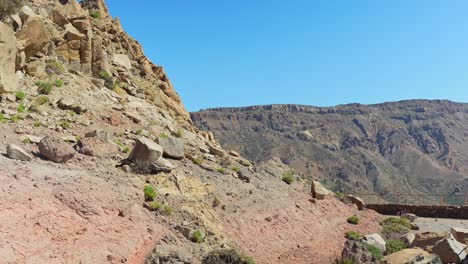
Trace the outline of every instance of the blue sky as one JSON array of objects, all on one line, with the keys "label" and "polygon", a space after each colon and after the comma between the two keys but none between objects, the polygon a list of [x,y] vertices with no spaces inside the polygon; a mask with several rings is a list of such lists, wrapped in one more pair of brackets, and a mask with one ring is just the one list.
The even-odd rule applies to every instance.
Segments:
[{"label": "blue sky", "polygon": [[356,102],[365,104],[416,98],[437,99],[447,99],[468,103],[468,1],[402,0],[381,1],[309,0],[224,0],[106,0],[111,14],[119,17],[125,30],[142,44],[146,54],[154,63],[163,66],[187,109],[191,111],[212,107],[286,103],[326,106]]}]

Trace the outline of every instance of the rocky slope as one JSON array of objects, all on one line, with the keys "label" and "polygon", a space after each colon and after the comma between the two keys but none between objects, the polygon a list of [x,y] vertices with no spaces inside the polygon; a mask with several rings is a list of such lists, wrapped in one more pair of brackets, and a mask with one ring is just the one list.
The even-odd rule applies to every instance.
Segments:
[{"label": "rocky slope", "polygon": [[[212,250],[229,248],[252,257],[258,263],[329,263],[339,256],[345,241],[343,233],[352,229],[364,233],[378,232],[380,215],[370,210],[361,211],[336,199],[316,200],[311,198],[309,184],[303,184],[300,177],[292,176],[295,181],[290,185],[281,180],[281,175],[291,170],[276,159],[262,166],[254,166],[236,153],[224,151],[211,134],[195,128],[162,68],[153,64],[144,56],[141,46],[123,31],[117,18],[112,18],[102,0],[30,0],[10,9],[12,14],[1,14],[0,31],[0,226],[0,258],[2,263],[146,263],[199,263]],[[355,214],[363,220],[358,226],[351,226],[345,219]],[[156,197],[149,196],[148,188],[154,190]],[[327,250],[315,250],[320,246]]]},{"label": "rocky slope", "polygon": [[417,194],[440,194],[467,193],[465,177],[468,171],[468,104],[456,103],[448,101],[435,101],[416,100],[372,105],[362,105],[356,104],[325,108],[294,105],[275,105],[234,108],[211,109],[191,114],[192,119],[199,128],[211,131],[226,149],[232,149],[257,162],[264,162],[276,156],[296,171],[309,178],[323,179],[329,187],[344,192],[376,193],[382,195],[386,199],[395,199],[390,194],[402,193]]}]

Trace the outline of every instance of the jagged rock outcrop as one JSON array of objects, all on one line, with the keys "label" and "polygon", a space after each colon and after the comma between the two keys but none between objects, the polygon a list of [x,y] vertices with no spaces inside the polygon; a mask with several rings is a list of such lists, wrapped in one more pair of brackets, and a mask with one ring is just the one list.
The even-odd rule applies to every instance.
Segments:
[{"label": "jagged rock outcrop", "polygon": [[15,91],[18,86],[18,79],[15,73],[15,68],[17,48],[17,41],[14,34],[13,30],[4,23],[0,22],[0,94]]}]

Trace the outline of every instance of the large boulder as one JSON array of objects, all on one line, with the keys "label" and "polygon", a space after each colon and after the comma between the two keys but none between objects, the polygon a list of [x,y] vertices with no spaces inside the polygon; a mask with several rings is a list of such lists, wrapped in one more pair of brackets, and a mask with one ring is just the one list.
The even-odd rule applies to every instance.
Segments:
[{"label": "large boulder", "polygon": [[419,248],[412,248],[410,249],[405,249],[395,253],[389,255],[385,257],[382,261],[383,264],[401,264],[405,263],[420,264],[442,264],[442,263],[439,257],[424,250]]},{"label": "large boulder", "polygon": [[18,146],[13,144],[9,144],[8,146],[7,144],[7,155],[9,158],[24,161],[31,161],[32,159],[32,158],[28,153]]},{"label": "large boulder", "polygon": [[158,142],[163,148],[163,156],[167,158],[178,159],[183,159],[185,155],[184,146],[184,144],[182,140],[178,138],[168,137],[160,137],[158,138]]},{"label": "large boulder", "polygon": [[334,197],[335,195],[335,194],[327,189],[319,182],[314,180],[312,183],[311,187],[311,191],[314,198],[321,200],[325,199],[327,197]]},{"label": "large boulder", "polygon": [[128,56],[129,55],[121,54],[114,54],[113,57],[113,63],[117,65],[121,66],[128,70],[130,70],[132,67],[131,61],[130,60]]},{"label": "large boulder", "polygon": [[361,198],[353,196],[354,195],[348,195],[347,198],[349,201],[357,206],[358,210],[363,210],[365,208],[365,204],[363,200]]},{"label": "large boulder", "polygon": [[364,244],[359,241],[353,240],[347,240],[344,246],[342,253],[342,257],[345,258],[351,258],[356,260],[356,263],[366,263],[375,264],[380,263],[367,249]]},{"label": "large boulder", "polygon": [[65,163],[74,157],[76,153],[74,149],[69,145],[62,140],[61,138],[53,136],[47,136],[40,141],[39,146],[39,150],[42,155],[48,159],[54,162],[59,163]]},{"label": "large boulder", "polygon": [[440,241],[432,248],[432,252],[440,257],[443,263],[459,263],[466,258],[466,254],[465,249],[466,249],[466,245],[457,241],[453,236],[449,236],[449,237],[444,239]]},{"label": "large boulder", "polygon": [[18,87],[18,79],[15,73],[16,61],[17,46],[17,42],[13,30],[8,26],[0,21],[0,94],[15,91]]},{"label": "large boulder", "polygon": [[468,229],[466,228],[456,227],[452,227],[450,231],[454,238],[461,243],[467,244],[468,246]]},{"label": "large boulder", "polygon": [[149,168],[150,172],[155,173],[165,172],[168,173],[175,169],[176,167],[169,161],[163,158],[158,159],[158,160],[151,164]]},{"label": "large boulder", "polygon": [[136,140],[135,146],[129,156],[128,160],[136,164],[139,168],[144,170],[149,168],[153,164],[157,162],[162,156],[163,152],[163,148],[155,142],[147,138],[143,137]]},{"label": "large boulder", "polygon": [[411,243],[411,247],[417,247],[422,248],[428,250],[432,248],[434,246],[440,241],[448,237],[448,233],[446,232],[424,232],[422,233],[417,233],[415,238],[412,244]]},{"label": "large boulder", "polygon": [[386,251],[386,243],[382,236],[376,233],[376,234],[367,235],[363,238],[363,242],[374,246],[379,249],[382,253]]},{"label": "large boulder", "polygon": [[49,39],[45,28],[44,23],[40,17],[36,15],[30,15],[27,19],[22,28],[16,35],[19,45],[20,50],[25,52],[27,60],[39,52],[49,43]]}]

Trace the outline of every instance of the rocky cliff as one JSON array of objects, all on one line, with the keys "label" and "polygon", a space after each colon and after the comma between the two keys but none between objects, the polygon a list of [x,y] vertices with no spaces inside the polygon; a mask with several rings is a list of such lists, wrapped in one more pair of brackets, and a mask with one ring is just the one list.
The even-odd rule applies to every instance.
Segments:
[{"label": "rocky cliff", "polygon": [[256,106],[241,108],[229,108],[211,109],[191,114],[192,119],[199,128],[211,131],[226,149],[232,149],[259,163],[277,157],[306,177],[324,180],[328,186],[338,191],[366,193],[376,193],[392,199],[389,194],[405,193],[410,194],[456,194],[467,193],[464,182],[468,169],[468,136],[467,131],[468,105],[446,101],[413,100],[373,105],[354,104],[331,107],[318,107],[294,105],[278,105]]},{"label": "rocky cliff", "polygon": [[[194,127],[163,69],[146,59],[140,45],[123,31],[117,18],[112,18],[102,0],[84,0],[79,3],[73,0],[0,1],[0,132],[0,263],[200,263],[217,257],[220,251],[245,264],[250,256],[257,263],[330,263],[340,255],[345,239],[343,233],[352,229],[365,234],[378,231],[380,215],[370,210],[359,211],[353,206],[333,198],[317,201],[310,196],[310,185],[303,184],[299,175],[289,175],[288,185],[280,178],[291,169],[279,160],[273,160],[263,166],[255,166],[237,153],[224,151],[211,134]],[[361,224],[355,228],[345,221],[351,215],[360,216]],[[324,247],[328,250],[315,250]]]}]

